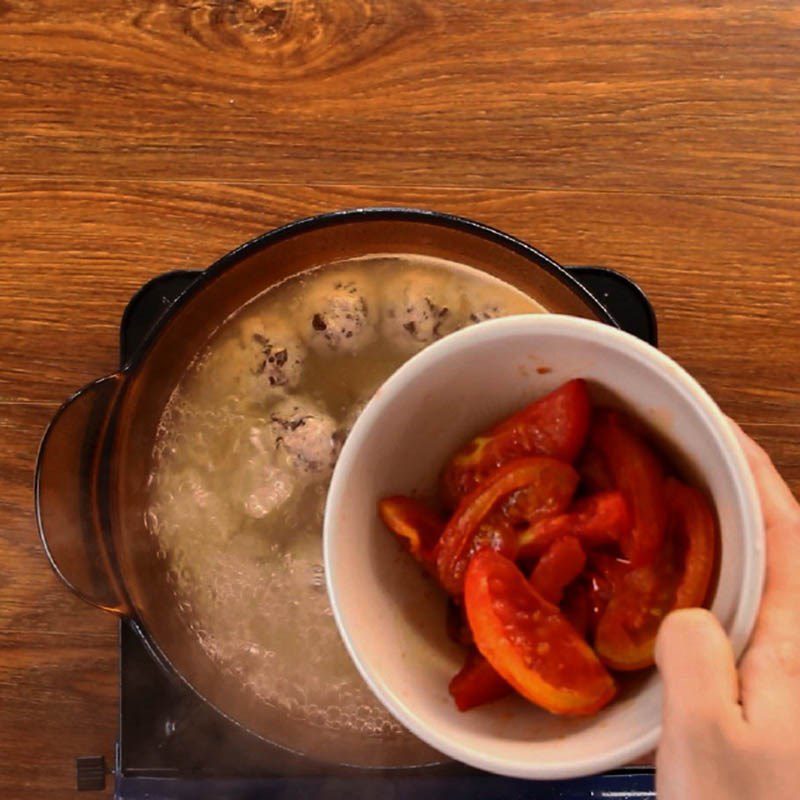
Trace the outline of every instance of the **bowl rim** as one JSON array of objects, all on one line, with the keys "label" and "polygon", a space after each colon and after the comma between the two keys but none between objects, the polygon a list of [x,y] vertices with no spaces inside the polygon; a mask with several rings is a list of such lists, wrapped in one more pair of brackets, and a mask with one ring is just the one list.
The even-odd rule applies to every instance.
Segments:
[{"label": "bowl rim", "polygon": [[479,342],[511,336],[549,334],[572,335],[580,340],[591,339],[635,358],[672,386],[706,422],[733,474],[736,499],[748,532],[745,542],[741,588],[735,610],[727,631],[737,659],[742,655],[755,625],[765,579],[765,534],[760,502],[755,481],[742,448],[727,417],[699,382],[674,360],[656,348],[625,332],[606,324],[564,315],[517,315],[489,321],[454,333],[431,345],[400,366],[381,386],[356,421],[341,452],[331,482],[326,503],[323,531],[323,552],[327,589],[336,623],[349,654],[362,677],[376,696],[403,725],[428,744],[453,758],[487,771],[513,777],[533,779],[558,779],[579,777],[623,766],[653,750],[657,745],[661,731],[660,721],[631,741],[604,754],[573,761],[565,760],[555,763],[533,763],[484,753],[443,734],[420,719],[412,708],[392,691],[372,665],[365,661],[349,633],[349,627],[338,601],[339,575],[343,580],[348,571],[333,556],[337,544],[336,519],[356,456],[395,394],[412,379]]}]

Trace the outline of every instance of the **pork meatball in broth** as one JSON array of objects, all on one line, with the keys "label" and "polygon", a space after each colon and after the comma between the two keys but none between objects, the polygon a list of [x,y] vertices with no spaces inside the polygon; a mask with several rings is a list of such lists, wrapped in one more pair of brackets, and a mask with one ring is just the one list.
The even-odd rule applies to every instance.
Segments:
[{"label": "pork meatball in broth", "polygon": [[255,402],[260,404],[272,396],[280,396],[300,384],[308,350],[293,324],[288,320],[269,314],[264,315],[251,312],[223,331],[218,346],[210,349],[206,357],[211,362],[208,366],[208,372],[215,375],[217,385],[227,400],[235,400],[239,403]]},{"label": "pork meatball in broth", "polygon": [[342,439],[340,429],[331,417],[308,401],[301,399],[287,398],[279,403],[270,414],[270,431],[275,451],[285,454],[291,466],[304,475],[318,479],[328,478],[333,470]]},{"label": "pork meatball in broth", "polygon": [[373,342],[376,336],[377,307],[375,287],[369,275],[345,271],[335,271],[330,275],[321,275],[309,285],[309,290],[301,300],[298,320],[301,332],[309,347],[318,353],[354,354]]},{"label": "pork meatball in broth", "polygon": [[464,304],[463,290],[454,278],[434,275],[422,270],[397,269],[390,280],[386,281],[383,291],[382,318],[382,334],[402,351],[412,353],[417,351],[455,330]]}]

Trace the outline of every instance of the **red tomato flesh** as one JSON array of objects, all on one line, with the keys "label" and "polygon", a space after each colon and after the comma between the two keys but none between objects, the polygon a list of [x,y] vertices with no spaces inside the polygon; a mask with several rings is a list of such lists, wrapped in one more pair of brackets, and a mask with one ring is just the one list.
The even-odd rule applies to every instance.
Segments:
[{"label": "red tomato flesh", "polygon": [[487,528],[483,525],[504,499],[521,490],[524,495],[526,512],[532,514],[556,513],[566,508],[578,484],[578,474],[569,464],[546,457],[532,457],[509,462],[463,499],[445,528],[437,546],[436,567],[441,584],[450,594],[458,594],[463,590],[464,576],[469,560],[475,552],[484,549],[504,550],[513,556],[516,549],[516,534],[512,528],[500,526]]},{"label": "red tomato flesh", "polygon": [[588,446],[584,451],[577,465],[583,486],[591,493],[608,491],[614,489],[614,480],[603,454],[595,448]]},{"label": "red tomato flesh", "polygon": [[465,605],[477,648],[497,672],[518,692],[532,702],[556,714],[575,716],[594,714],[615,696],[616,687],[613,679],[592,650],[555,606],[544,599],[536,592],[513,562],[496,552],[487,550],[475,555],[470,562],[465,582]]},{"label": "red tomato flesh", "polygon": [[463,496],[472,491],[497,469],[512,460],[527,456],[548,456],[570,463],[575,460],[583,445],[588,431],[591,408],[585,381],[571,380],[475,438],[455,454],[443,471],[441,483],[443,498],[453,508]]},{"label": "red tomato flesh", "polygon": [[585,639],[589,633],[591,618],[591,604],[588,585],[585,580],[579,580],[566,587],[561,605],[561,611],[579,635]]},{"label": "red tomato flesh", "polygon": [[449,691],[459,710],[463,711],[498,700],[509,695],[512,691],[511,687],[494,669],[489,662],[473,647],[468,653],[463,666],[450,682]]},{"label": "red tomato flesh", "polygon": [[683,549],[683,572],[677,587],[674,608],[701,606],[706,598],[715,562],[717,541],[715,517],[711,507],[703,493],[674,479],[669,479],[667,486],[667,495],[670,512],[670,533],[677,538]]},{"label": "red tomato flesh", "polygon": [[581,574],[586,564],[586,554],[578,539],[572,536],[564,536],[553,542],[541,558],[532,572],[530,578],[530,583],[543,598],[556,605],[560,604],[565,588]]},{"label": "red tomato flesh", "polygon": [[430,565],[434,563],[434,549],[446,525],[439,514],[421,501],[406,496],[392,496],[381,500],[378,506],[379,514],[384,523],[403,543],[414,558],[422,563]]},{"label": "red tomato flesh", "polygon": [[606,665],[618,671],[633,671],[651,666],[654,662],[655,639],[660,625],[664,618],[674,606],[676,591],[680,576],[673,543],[669,540],[657,555],[654,563],[637,567],[633,565],[611,578],[611,596],[598,622],[594,640],[595,651]]},{"label": "red tomato flesh", "polygon": [[651,667],[658,629],[666,614],[675,609],[702,605],[706,597],[713,569],[716,550],[716,524],[710,505],[702,492],[669,478],[666,487],[670,516],[666,540],[652,564],[620,570],[618,564],[612,571],[606,563],[606,574],[610,575],[611,595],[597,625],[595,648],[602,661],[614,669],[628,671]]},{"label": "red tomato flesh", "polygon": [[575,536],[588,545],[601,545],[616,542],[630,534],[632,520],[624,495],[618,491],[611,491],[596,494],[576,501],[568,512],[540,519],[520,534],[518,541],[518,558],[535,557],[543,552],[558,538],[566,535]]},{"label": "red tomato flesh", "polygon": [[664,476],[660,461],[651,448],[634,432],[632,423],[619,412],[606,410],[596,413],[590,432],[590,441],[604,456],[617,488],[624,494],[632,513],[633,525],[629,535],[624,536],[620,543],[623,552],[636,567],[651,564],[659,551],[665,535],[667,515],[664,493]]}]

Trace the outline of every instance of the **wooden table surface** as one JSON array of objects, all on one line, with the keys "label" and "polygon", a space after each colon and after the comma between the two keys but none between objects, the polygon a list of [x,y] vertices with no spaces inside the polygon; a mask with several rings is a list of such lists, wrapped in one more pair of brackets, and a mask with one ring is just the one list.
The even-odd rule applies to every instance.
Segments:
[{"label": "wooden table surface", "polygon": [[704,383],[721,404],[767,447],[796,491],[800,486],[800,348],[798,341],[800,207],[800,11],[791,2],[659,0],[587,2],[552,0],[0,0],[0,684],[0,797],[72,797],[75,755],[103,752],[112,764],[117,708],[116,623],[72,597],[51,572],[38,543],[32,512],[32,473],[39,437],[60,402],[78,386],[115,368],[119,315],[132,292],[150,277],[174,268],[202,268],[239,243],[275,225],[321,211],[376,204],[413,205],[471,216],[526,239],[563,263],[608,265],[625,271],[646,289],[659,314],[662,347]]}]

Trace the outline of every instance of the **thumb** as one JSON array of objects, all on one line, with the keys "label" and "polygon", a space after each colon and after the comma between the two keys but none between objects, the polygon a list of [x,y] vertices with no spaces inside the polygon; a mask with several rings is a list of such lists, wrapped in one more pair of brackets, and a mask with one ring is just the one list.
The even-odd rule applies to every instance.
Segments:
[{"label": "thumb", "polygon": [[687,723],[721,722],[726,718],[742,718],[738,702],[739,690],[738,677],[732,648],[726,634],[715,617],[705,609],[693,608],[673,612],[666,617],[660,628],[656,645],[656,661],[664,683],[664,725],[676,724],[682,726]]}]

